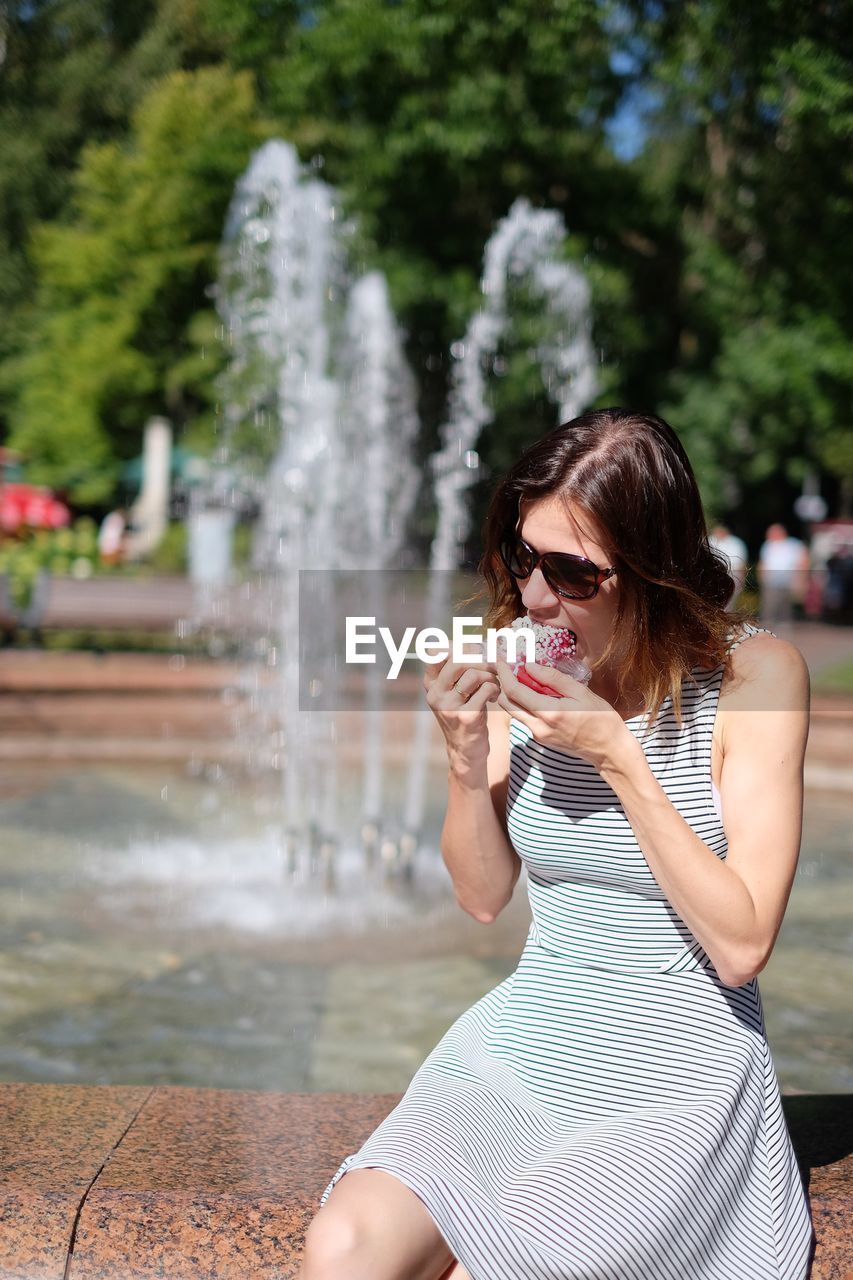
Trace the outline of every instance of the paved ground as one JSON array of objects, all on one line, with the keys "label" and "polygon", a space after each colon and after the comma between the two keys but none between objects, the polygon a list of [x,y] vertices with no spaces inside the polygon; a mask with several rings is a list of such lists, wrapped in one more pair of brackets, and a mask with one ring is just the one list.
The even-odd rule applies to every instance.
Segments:
[{"label": "paved ground", "polygon": [[828,668],[846,659],[853,659],[853,627],[843,627],[811,622],[792,623],[788,628],[777,627],[773,629],[775,633],[788,639],[800,649],[806,660],[813,677]]}]

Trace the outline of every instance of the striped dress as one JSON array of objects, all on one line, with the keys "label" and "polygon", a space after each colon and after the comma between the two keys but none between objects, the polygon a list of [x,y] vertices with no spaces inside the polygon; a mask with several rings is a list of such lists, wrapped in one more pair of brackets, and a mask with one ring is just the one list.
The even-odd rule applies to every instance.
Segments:
[{"label": "striped dress", "polygon": [[[784,1117],[756,978],[735,989],[722,983],[703,948],[665,898],[646,862],[617,795],[588,761],[537,743],[522,721],[510,720],[509,836],[526,868],[532,923],[516,970],[456,1019],[416,1073],[402,1099],[356,1153],[347,1156],[322,1194],[322,1206],[340,1177],[353,1168],[380,1168],[395,1176],[422,1199],[449,1247],[473,1280],[806,1280],[814,1238],[808,1202]],[[724,860],[728,845],[711,779],[712,734],[723,671],[719,665],[684,682],[681,730],[668,697],[649,731],[637,716],[625,723],[641,740],[649,767],[678,812],[716,855]],[[735,643],[762,629],[748,624]]]}]

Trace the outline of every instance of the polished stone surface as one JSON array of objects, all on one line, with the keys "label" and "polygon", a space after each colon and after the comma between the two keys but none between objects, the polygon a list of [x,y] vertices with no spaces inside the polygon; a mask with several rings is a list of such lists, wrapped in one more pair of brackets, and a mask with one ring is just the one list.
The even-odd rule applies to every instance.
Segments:
[{"label": "polished stone surface", "polygon": [[[290,1280],[296,1275],[306,1227],[319,1208],[319,1196],[345,1155],[357,1149],[399,1099],[400,1094],[270,1093],[174,1087],[135,1087],[0,1083],[0,1131],[3,1154],[0,1215],[0,1280],[133,1280],[157,1276],[175,1280]],[[853,1280],[853,1095],[806,1095],[784,1098],[785,1111],[808,1189],[819,1240],[811,1280]]]},{"label": "polished stone surface", "polygon": [[6,1083],[0,1086],[0,1277],[18,1280],[62,1280],[78,1210],[88,1190],[152,1091],[150,1087],[69,1086]]},{"label": "polished stone surface", "polygon": [[817,1244],[810,1280],[853,1280],[853,1094],[836,1095],[808,1095],[783,1098],[783,1106],[810,1200]]},{"label": "polished stone surface", "polygon": [[79,1226],[69,1280],[118,1280],[169,1275],[170,1280],[189,1280],[290,1277],[295,1273],[304,1231],[317,1209],[319,1195],[346,1152],[360,1145],[398,1100],[399,1095],[273,1094],[159,1087],[87,1199]]}]

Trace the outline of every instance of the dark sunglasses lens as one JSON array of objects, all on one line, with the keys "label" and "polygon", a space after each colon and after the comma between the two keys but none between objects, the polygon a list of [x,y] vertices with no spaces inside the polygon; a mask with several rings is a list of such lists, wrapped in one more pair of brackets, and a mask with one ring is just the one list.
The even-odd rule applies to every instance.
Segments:
[{"label": "dark sunglasses lens", "polygon": [[511,574],[518,577],[526,577],[531,570],[531,562],[532,558],[521,543],[515,539],[506,539],[501,546],[501,555],[505,565]]},{"label": "dark sunglasses lens", "polygon": [[546,559],[542,566],[544,575],[553,588],[578,599],[589,598],[594,595],[596,588],[596,571],[592,568],[566,558],[555,556]]},{"label": "dark sunglasses lens", "polygon": [[[589,598],[595,594],[597,573],[594,567],[569,557],[555,553],[544,558],[540,563],[543,574],[553,589],[576,599]],[[535,557],[518,538],[507,537],[501,544],[500,553],[504,563],[510,573],[519,578],[527,577],[532,572]]]}]

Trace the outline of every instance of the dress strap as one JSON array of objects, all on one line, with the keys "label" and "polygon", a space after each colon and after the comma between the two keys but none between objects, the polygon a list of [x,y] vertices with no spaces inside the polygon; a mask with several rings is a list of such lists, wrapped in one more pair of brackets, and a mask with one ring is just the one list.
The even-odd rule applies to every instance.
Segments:
[{"label": "dress strap", "polygon": [[763,632],[774,636],[774,638],[780,638],[768,628],[747,622],[741,623],[742,631],[740,635],[733,639],[735,635],[734,631],[729,631],[729,639],[734,641],[728,645],[727,652],[731,652],[746,639],[755,634]]}]

